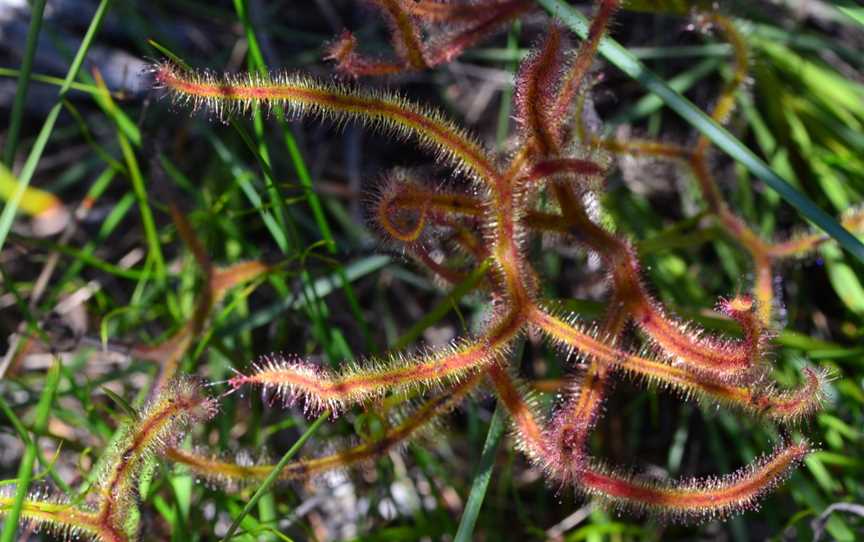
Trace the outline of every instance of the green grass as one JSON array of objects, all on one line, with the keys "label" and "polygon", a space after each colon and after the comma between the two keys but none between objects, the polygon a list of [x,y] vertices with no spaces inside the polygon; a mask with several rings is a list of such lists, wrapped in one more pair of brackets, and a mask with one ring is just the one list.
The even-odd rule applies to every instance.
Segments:
[{"label": "green grass", "polygon": [[[137,56],[172,54],[191,65],[262,71],[274,66],[330,74],[319,49],[336,32],[315,9],[256,2],[257,14],[242,0],[218,8],[197,0],[155,7],[103,0],[67,57],[65,78],[33,71],[36,37],[58,35],[60,20],[33,18],[21,65],[4,59],[0,76],[17,82],[18,94],[3,115],[4,163],[15,163],[19,187],[0,212],[3,338],[15,332],[36,336],[49,348],[14,357],[0,381],[1,478],[19,485],[0,488],[20,501],[37,479],[72,501],[81,499],[97,460],[114,435],[125,409],[142,405],[156,376],[154,365],[128,356],[131,345],[155,344],[181,327],[192,315],[206,278],[168,216],[169,203],[179,206],[214,263],[221,265],[262,258],[278,268],[255,282],[236,288],[213,313],[183,359],[183,370],[220,383],[268,352],[298,353],[335,366],[347,360],[459,336],[476,326],[489,302],[471,291],[489,275],[486,263],[453,288],[443,289],[417,266],[381,244],[356,209],[382,169],[413,164],[423,158],[378,134],[284,118],[283,111],[259,111],[250,119],[232,119],[232,127],[178,111],[156,95],[107,94],[83,66],[92,46],[123,46]],[[231,491],[197,482],[183,469],[160,464],[142,484],[142,513],[152,536],[179,540],[461,540],[543,540],[551,527],[564,524],[563,540],[684,540],[720,536],[739,540],[810,539],[813,520],[836,502],[864,502],[864,349],[863,246],[831,218],[864,201],[864,87],[848,75],[863,66],[844,35],[864,42],[860,7],[839,3],[829,23],[803,22],[732,8],[753,50],[752,79],[727,132],[701,114],[728,73],[729,46],[683,33],[684,19],[660,13],[625,14],[601,49],[606,58],[595,94],[608,134],[627,126],[634,132],[690,142],[700,130],[716,142],[715,163],[732,206],[763,236],[783,238],[813,222],[837,240],[814,256],[782,266],[784,320],[774,342],[775,378],[790,387],[804,361],[833,370],[826,410],[794,431],[820,448],[760,509],[720,524],[686,527],[601,510],[586,510],[574,526],[564,522],[587,503],[569,488],[547,483],[511,445],[501,411],[482,394],[473,397],[431,436],[366,466],[303,484],[273,483],[280,467],[293,458],[314,456],[369,435],[357,430],[375,422],[375,411],[308,420],[299,408],[285,410],[248,390],[224,397],[222,412],[205,427],[194,428],[184,446],[207,445],[228,458],[245,449],[256,459],[282,458],[267,481]],[[682,316],[718,333],[735,333],[735,327],[709,310],[719,298],[747,289],[749,261],[721,230],[705,222],[698,196],[686,176],[638,164],[637,173],[667,175],[675,189],[648,194],[633,190],[633,171],[611,178],[603,212],[638,248],[651,291]],[[778,431],[728,412],[707,409],[620,382],[592,445],[606,458],[684,476],[728,472],[768,450]],[[580,251],[560,253],[538,242],[533,248],[549,295],[589,321],[603,313],[592,264]],[[386,83],[419,101],[431,102],[458,118],[483,81],[443,69]],[[16,206],[30,184],[52,191],[87,218],[63,237],[35,238]],[[459,60],[510,73],[536,39],[538,27],[525,22]],[[505,86],[486,106],[472,130],[507,149],[512,89]],[[548,347],[528,336],[521,366],[522,371],[553,379],[566,372]],[[860,539],[864,521],[837,510],[826,519],[827,536],[843,541]],[[351,20],[352,7],[335,3],[337,14],[373,48],[388,48],[368,17]],[[36,84],[59,90],[42,115],[26,108],[25,96]],[[539,1],[578,33],[585,28],[579,14],[557,0]],[[203,46],[164,31],[166,20],[206,34]],[[98,32],[109,11],[122,20],[123,39]],[[18,537],[14,508],[0,535],[0,542]],[[547,408],[555,397],[538,396]]]},{"label": "green grass", "polygon": [[[34,436],[30,436],[18,423],[16,429],[27,447],[20,461],[16,483],[15,500],[0,533],[0,541],[7,542],[14,540],[18,521],[24,501],[27,497],[37,456],[37,444],[34,437],[45,432],[52,409],[52,405],[60,378],[60,362],[55,362],[46,375],[44,386],[36,407],[36,413],[33,425]],[[4,410],[9,410],[4,403]]]},{"label": "green grass", "polygon": [[32,4],[31,17],[26,40],[24,55],[21,62],[14,100],[10,115],[9,129],[6,133],[6,140],[3,152],[2,160],[7,166],[11,165],[16,152],[26,98],[32,75],[32,66],[45,8],[45,0],[38,0]]},{"label": "green grass", "polygon": [[[0,249],[2,249],[14,219],[18,204],[25,190],[30,183],[62,109],[62,102],[77,77],[92,42],[101,24],[110,3],[108,0],[103,0],[99,5],[92,19],[89,27],[72,61],[66,76],[61,84],[57,100],[50,110],[18,176],[19,190],[8,199],[0,216]],[[22,67],[20,77],[26,85],[28,69]],[[17,102],[12,114],[15,123],[16,114],[20,114],[20,107]],[[10,148],[14,148],[13,142],[17,136],[13,132],[10,136]]]},{"label": "green grass", "polygon": [[275,482],[277,481],[280,473],[291,459],[298,453],[308,439],[312,437],[317,430],[323,423],[329,419],[331,413],[324,411],[312,424],[291,447],[274,467],[268,476],[264,479],[241,511],[235,518],[224,536],[221,542],[227,542],[231,540],[244,519]]}]

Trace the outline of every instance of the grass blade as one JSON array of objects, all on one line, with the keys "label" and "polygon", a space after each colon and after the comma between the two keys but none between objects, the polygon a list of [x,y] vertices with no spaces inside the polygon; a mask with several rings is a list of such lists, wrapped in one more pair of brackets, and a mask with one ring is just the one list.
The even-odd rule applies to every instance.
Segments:
[{"label": "grass blade", "polygon": [[41,28],[46,0],[36,0],[32,3],[31,12],[31,19],[26,40],[25,50],[20,69],[16,91],[10,116],[10,121],[2,162],[12,168],[15,154],[17,147],[19,134],[30,81],[33,61],[38,43],[38,38]]},{"label": "grass blade", "polygon": [[228,542],[233,536],[245,516],[250,512],[278,478],[281,471],[306,442],[330,416],[330,411],[325,411],[314,421],[306,431],[283,456],[267,477],[258,488],[251,498],[246,504],[240,514],[236,517],[223,538],[221,542]]},{"label": "grass blade", "polygon": [[857,5],[852,0],[841,0],[837,2],[836,9],[840,12],[848,17],[848,18],[862,26],[864,26],[864,7]]},{"label": "grass blade", "polygon": [[[163,256],[155,219],[149,203],[146,185],[133,147],[118,121],[117,126],[117,136],[122,155],[126,164],[128,174],[138,205],[146,241],[148,246],[148,258],[151,258],[154,264],[154,273],[157,281],[160,285],[164,284],[167,276],[165,260]],[[102,96],[104,109],[112,119],[117,119],[119,109],[114,102],[100,75],[97,74],[97,87],[106,91]]]},{"label": "grass blade", "polygon": [[19,183],[17,191],[10,197],[0,216],[0,249],[2,249],[11,227],[20,201],[34,174],[39,161],[50,137],[62,107],[63,99],[70,89],[79,72],[88,51],[110,5],[110,0],[101,0],[61,86],[57,101],[48,114],[31,150],[19,176]]},{"label": "grass blade", "polygon": [[488,485],[492,472],[498,447],[504,433],[505,426],[504,419],[505,414],[503,405],[499,402],[493,415],[484,445],[478,470],[474,478],[467,503],[453,542],[471,542],[476,521],[483,503]]},{"label": "grass blade", "polygon": [[0,542],[12,542],[19,522],[20,513],[27,495],[37,454],[37,442],[35,437],[45,432],[55,393],[59,382],[61,365],[58,359],[48,371],[45,381],[45,385],[36,408],[36,415],[33,428],[34,438],[29,439],[20,463],[15,498],[13,505],[4,521],[3,530],[0,534]]},{"label": "grass blade", "polygon": [[463,297],[473,290],[487,274],[492,264],[490,260],[485,260],[463,281],[455,286],[448,294],[399,338],[393,346],[394,351],[404,349],[421,337],[424,331],[439,321],[455,307]]},{"label": "grass blade", "polygon": [[[325,243],[328,254],[337,255],[337,247],[319,197],[314,191],[312,179],[302,154],[294,136],[285,122],[285,115],[281,108],[276,108],[276,119],[283,136],[283,140],[291,162],[303,189],[308,203],[312,211],[314,220]],[[234,0],[235,10],[244,28],[249,47],[249,67],[265,76],[268,70],[255,29],[250,18],[246,0]],[[355,293],[341,266],[336,269],[341,282],[341,286],[349,302],[349,307],[355,320],[359,323],[365,339],[367,348],[371,350],[374,346],[368,324],[363,316]],[[259,133],[259,148],[266,150],[263,135]],[[280,205],[284,197],[278,194],[278,198],[273,198],[274,204]],[[273,178],[272,183],[274,190],[278,192],[278,185]],[[256,127],[261,115],[256,113]],[[286,211],[282,210],[276,216],[286,215]]]},{"label": "grass blade", "polygon": [[[864,244],[843,227],[831,216],[818,207],[815,203],[779,175],[754,153],[730,133],[687,99],[668,85],[665,81],[649,69],[622,45],[606,36],[600,43],[599,52],[611,63],[664,101],[664,103],[707,137],[719,148],[740,163],[774,190],[787,202],[800,211],[802,215],[822,229],[860,261],[864,263]],[[585,16],[561,0],[537,0],[540,4],[578,35],[584,38],[587,34],[589,23]]]}]

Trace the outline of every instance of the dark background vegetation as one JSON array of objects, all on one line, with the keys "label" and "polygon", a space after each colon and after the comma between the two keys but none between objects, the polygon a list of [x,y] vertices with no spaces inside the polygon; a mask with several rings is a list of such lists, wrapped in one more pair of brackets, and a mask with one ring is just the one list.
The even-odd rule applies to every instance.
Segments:
[{"label": "dark background vegetation", "polygon": [[[295,352],[330,364],[399,347],[440,344],[471,329],[488,300],[472,294],[445,305],[444,318],[421,320],[444,300],[444,291],[418,267],[379,241],[365,215],[365,203],[386,169],[429,162],[410,146],[352,124],[339,127],[312,121],[237,120],[258,146],[253,154],[233,128],[203,114],[191,115],[150,90],[144,69],[161,54],[147,42],[154,39],[194,66],[229,72],[245,69],[249,41],[233,3],[187,1],[114,2],[78,80],[89,86],[98,68],[128,121],[126,126],[86,91],[71,92],[32,182],[59,195],[72,210],[91,199],[94,207],[66,238],[36,236],[25,217],[17,219],[1,253],[0,336],[4,350],[37,326],[52,348],[22,356],[0,383],[1,396],[27,425],[53,354],[64,358],[64,370],[43,446],[49,460],[62,440],[54,469],[69,482],[82,479],[115,429],[119,410],[102,385],[136,405],[156,373],[152,364],[128,357],[129,346],[167,336],[191,316],[202,275],[166,211],[170,202],[180,206],[214,262],[222,264],[258,258],[285,265],[256,289],[239,288],[226,299],[185,359],[185,369],[216,382],[266,352]],[[728,521],[685,527],[596,508],[568,487],[550,486],[507,441],[501,446],[475,534],[477,540],[807,540],[824,527],[823,538],[850,541],[862,537],[862,518],[829,506],[864,501],[862,428],[864,397],[864,296],[860,264],[831,245],[816,254],[782,266],[778,282],[783,308],[773,352],[778,381],[791,386],[805,361],[834,370],[827,407],[798,430],[821,449],[759,508]],[[752,52],[752,75],[731,125],[732,132],[832,215],[860,202],[864,191],[864,23],[827,2],[786,0],[722,5],[746,33]],[[306,483],[278,485],[243,526],[277,541],[276,530],[295,540],[447,540],[455,532],[478,462],[495,401],[478,395],[453,414],[437,433],[362,469],[334,473]],[[647,246],[643,273],[653,292],[680,314],[719,332],[735,329],[711,311],[718,297],[748,290],[749,261],[735,243],[704,221],[690,220],[702,209],[698,194],[687,173],[659,162],[622,157],[608,182],[604,209],[619,231],[641,242],[684,223],[681,234]],[[623,381],[617,383],[592,446],[597,456],[658,476],[698,476],[727,473],[771,449],[777,430],[731,411],[710,409]],[[359,83],[395,89],[458,118],[490,145],[507,149],[513,59],[538,39],[549,18],[537,12],[506,32],[435,71]],[[321,60],[323,46],[345,27],[354,30],[367,50],[389,54],[385,28],[359,1],[248,1],[250,20],[268,66],[332,78],[332,68]],[[711,36],[688,30],[689,17],[649,11],[620,13],[612,33],[667,79],[678,78],[694,103],[707,108],[730,72],[729,48]],[[144,492],[144,539],[211,540],[222,533],[255,487],[228,494],[166,464]],[[271,407],[253,394],[234,394],[208,429],[198,428],[192,438],[230,454],[246,448],[254,459],[279,457],[308,426],[300,410]],[[601,61],[591,98],[605,129],[679,142],[695,141],[694,129],[645,95],[635,83]],[[549,295],[565,299],[588,320],[602,311],[604,272],[580,250],[536,241],[533,249]],[[779,197],[717,151],[712,164],[732,205],[766,237],[784,238],[808,226]],[[33,72],[63,77],[96,6],[92,0],[49,1]],[[30,13],[24,1],[0,0],[0,66],[18,68]],[[19,170],[56,95],[56,85],[32,83],[14,170]],[[358,410],[324,426],[300,454],[318,455],[350,441],[365,419]],[[562,374],[561,357],[529,338],[522,357],[522,374],[549,377]],[[14,478],[23,445],[7,419],[0,416],[0,478]],[[147,194],[137,200],[117,140],[119,129],[141,136],[132,142]],[[0,74],[0,141],[4,137],[17,79],[9,71]],[[307,169],[335,243],[328,249],[320,215],[315,217],[297,168]],[[38,301],[31,302],[35,281],[54,254],[60,260]],[[278,186],[268,192],[260,163],[267,155]],[[142,228],[142,208],[155,216],[155,239]],[[337,281],[346,272],[359,312]],[[164,269],[149,254],[155,242],[164,254]]]}]

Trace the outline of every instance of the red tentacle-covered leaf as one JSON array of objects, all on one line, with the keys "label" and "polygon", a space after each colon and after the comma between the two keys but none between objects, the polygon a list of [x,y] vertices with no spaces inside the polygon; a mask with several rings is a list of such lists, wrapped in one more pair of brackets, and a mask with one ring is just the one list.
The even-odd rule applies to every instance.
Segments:
[{"label": "red tentacle-covered leaf", "polygon": [[[387,75],[401,72],[422,70],[448,62],[470,47],[493,34],[526,12],[536,7],[533,1],[525,0],[441,3],[433,2],[415,2],[411,0],[366,0],[369,4],[377,8],[387,23],[396,58],[392,60],[370,58],[358,52],[356,37],[346,30],[327,48],[326,58],[337,62],[337,70],[354,77]],[[427,27],[425,34],[420,27],[421,22]]]},{"label": "red tentacle-covered leaf", "polygon": [[357,39],[349,30],[344,30],[326,49],[324,56],[325,60],[331,60],[336,62],[336,69],[341,72],[352,77],[373,76],[381,76],[393,74],[405,71],[406,67],[402,59],[392,60],[385,60],[368,58],[357,51]]},{"label": "red tentacle-covered leaf", "polygon": [[451,1],[443,0],[439,1],[431,0],[405,0],[405,9],[419,19],[433,23],[459,23],[463,22],[474,23],[493,17],[497,14],[509,12],[517,6],[527,9],[531,7],[531,2],[524,0],[457,0]]},{"label": "red tentacle-covered leaf", "polygon": [[427,48],[426,57],[432,67],[452,60],[461,54],[467,49],[496,33],[525,13],[536,7],[535,2],[523,0],[517,0],[508,2],[489,2],[486,6],[486,12],[483,17],[478,17],[471,20],[462,25],[455,25],[451,31],[436,34]]},{"label": "red tentacle-covered leaf", "polygon": [[768,455],[734,473],[720,477],[684,480],[676,483],[635,478],[616,473],[607,467],[594,465],[578,469],[571,476],[582,492],[602,498],[622,507],[652,512],[680,521],[724,518],[732,514],[754,508],[758,499],[784,481],[792,470],[812,451],[807,441],[796,444],[788,444],[780,447]]},{"label": "red tentacle-covered leaf", "polygon": [[620,0],[599,0],[598,7],[589,29],[588,35],[572,58],[569,68],[563,77],[561,86],[549,117],[553,124],[550,128],[559,139],[566,124],[566,120],[585,77],[593,61],[600,41],[620,4]]},{"label": "red tentacle-covered leaf", "polygon": [[535,50],[521,66],[516,78],[515,109],[515,117],[528,144],[535,146],[542,157],[555,151],[555,142],[549,131],[550,127],[548,123],[549,102],[555,95],[562,64],[562,37],[560,28],[554,25],[549,31],[540,47]]},{"label": "red tentacle-covered leaf", "polygon": [[403,6],[404,2],[400,0],[371,0],[383,13],[390,27],[393,46],[397,53],[409,69],[421,70],[428,67],[424,54],[420,32],[415,23]]},{"label": "red tentacle-covered leaf", "polygon": [[558,175],[566,175],[569,177],[598,177],[604,174],[605,170],[602,165],[590,160],[570,158],[561,158],[542,161],[534,165],[528,172],[524,178],[525,182],[531,182],[549,178]]}]

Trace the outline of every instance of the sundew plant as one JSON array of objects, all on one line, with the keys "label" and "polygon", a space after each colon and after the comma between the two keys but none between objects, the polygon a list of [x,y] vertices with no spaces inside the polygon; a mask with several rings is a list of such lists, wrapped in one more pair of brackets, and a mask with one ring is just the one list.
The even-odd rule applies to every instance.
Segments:
[{"label": "sundew plant", "polygon": [[[579,8],[554,0],[368,0],[350,28],[314,42],[315,55],[289,54],[283,70],[273,41],[311,40],[353,9],[325,2],[287,24],[275,10],[269,22],[238,0],[208,25],[237,24],[233,52],[218,33],[195,55],[169,36],[151,38],[139,96],[112,89],[102,69],[79,70],[109,4],[101,2],[60,93],[20,172],[5,168],[4,253],[43,262],[35,272],[16,262],[3,275],[11,305],[20,313],[3,362],[3,410],[21,463],[0,491],[1,542],[35,531],[48,538],[123,541],[146,539],[349,539],[369,540],[682,539],[726,533],[736,539],[801,536],[854,540],[864,513],[857,455],[862,417],[860,326],[864,296],[857,274],[862,262],[864,164],[859,151],[864,99],[857,56],[829,28],[864,44],[863,12],[851,5],[798,22],[807,32],[795,34],[755,6],[603,0]],[[93,180],[82,173],[67,196],[29,186],[63,107],[102,172]],[[6,141],[14,158],[24,109],[16,100]],[[73,84],[92,98],[85,114],[65,96]],[[43,80],[26,64],[9,72],[23,86]],[[122,10],[142,31],[162,15]],[[42,5],[34,4],[30,29],[38,37]],[[190,5],[188,25],[205,23]],[[29,216],[11,225],[16,207]]]}]

